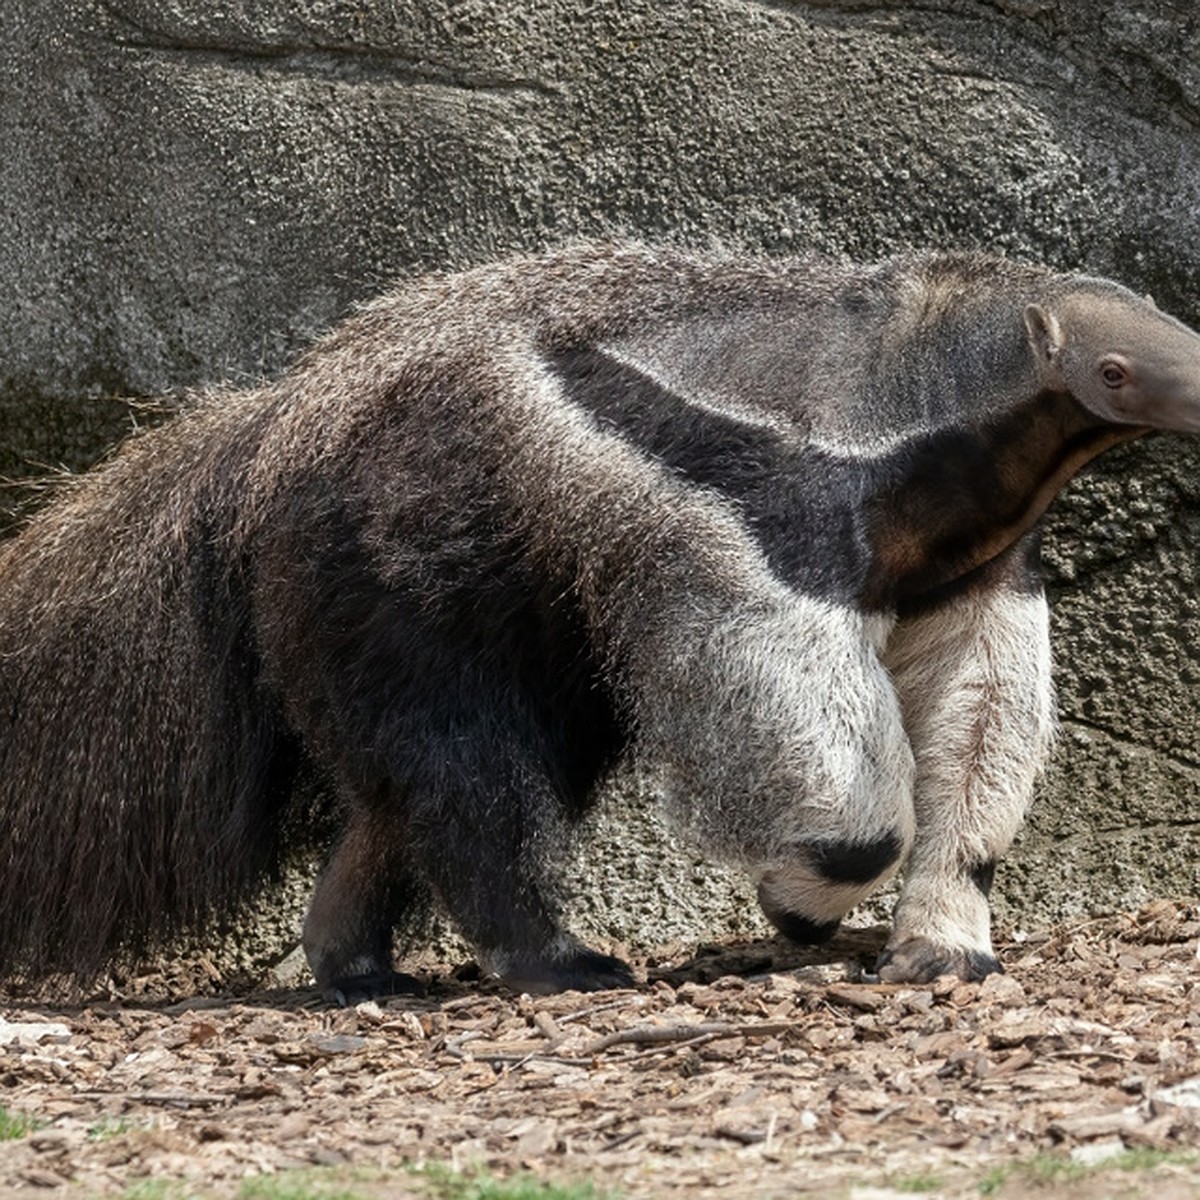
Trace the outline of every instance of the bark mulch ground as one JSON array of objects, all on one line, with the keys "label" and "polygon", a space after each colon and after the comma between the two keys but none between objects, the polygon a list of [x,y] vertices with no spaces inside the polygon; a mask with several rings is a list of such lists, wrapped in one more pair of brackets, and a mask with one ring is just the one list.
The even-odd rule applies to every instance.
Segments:
[{"label": "bark mulch ground", "polygon": [[[1140,911],[1012,940],[1000,948],[1009,972],[972,985],[947,978],[919,987],[862,983],[860,974],[882,942],[882,929],[848,931],[818,955],[767,942],[707,947],[688,958],[676,946],[639,963],[647,981],[636,990],[519,998],[446,967],[428,972],[429,995],[335,1011],[307,990],[163,999],[182,984],[156,975],[127,981],[120,996],[72,1008],[10,999],[0,1011],[0,1195],[172,1196],[427,1195],[430,1184],[405,1167],[429,1162],[558,1181],[590,1180],[600,1194],[627,1196],[1026,1196],[1152,1196],[1161,1200],[1200,1194],[1200,1019],[1199,911],[1193,904],[1160,901]],[[263,1191],[263,1180],[299,1181],[301,1190]]]}]

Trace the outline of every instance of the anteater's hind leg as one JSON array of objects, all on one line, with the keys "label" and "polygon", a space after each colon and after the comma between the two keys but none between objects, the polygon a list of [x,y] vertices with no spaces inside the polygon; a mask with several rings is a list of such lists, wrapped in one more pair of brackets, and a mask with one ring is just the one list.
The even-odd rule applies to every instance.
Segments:
[{"label": "anteater's hind leg", "polygon": [[564,782],[550,766],[558,763],[527,729],[498,725],[484,716],[460,731],[454,746],[446,744],[447,768],[434,803],[414,805],[413,849],[427,879],[464,936],[475,946],[482,967],[519,991],[597,990],[631,985],[633,976],[622,961],[587,948],[562,928],[548,896],[546,872],[561,855]]},{"label": "anteater's hind leg", "polygon": [[901,701],[917,768],[915,797],[917,832],[890,939],[878,963],[881,976],[890,981],[923,981],[948,972],[971,980],[1002,969],[992,950],[988,894],[995,866],[1021,825],[1052,742],[1054,724],[1047,609],[1039,581],[1019,546],[974,585],[931,609],[901,621],[889,641],[887,657]]},{"label": "anteater's hind leg", "polygon": [[406,838],[397,810],[358,809],[352,812],[342,836],[319,879],[304,923],[303,945],[310,967],[327,1000],[349,1005],[374,996],[422,991],[419,981],[392,969],[392,945],[394,928],[408,910],[422,899],[422,886],[407,865]]},{"label": "anteater's hind leg", "polygon": [[304,950],[320,985],[330,998],[340,1000],[400,990],[412,981],[392,971],[391,954],[392,928],[413,900],[431,889],[464,936],[475,946],[483,968],[521,991],[594,990],[628,985],[633,980],[625,963],[587,948],[562,929],[547,896],[545,873],[554,860],[564,828],[565,795],[576,809],[590,769],[574,771],[541,723],[520,708],[511,690],[491,701],[480,695],[477,681],[470,712],[427,713],[419,734],[401,739],[391,782],[356,795],[343,836],[318,884],[305,925]]}]

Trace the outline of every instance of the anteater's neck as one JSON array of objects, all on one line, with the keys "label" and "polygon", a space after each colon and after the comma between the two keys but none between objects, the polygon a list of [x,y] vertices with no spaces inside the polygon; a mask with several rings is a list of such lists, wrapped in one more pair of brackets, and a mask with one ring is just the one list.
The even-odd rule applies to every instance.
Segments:
[{"label": "anteater's neck", "polygon": [[1076,473],[1106,449],[1149,432],[1146,427],[1103,425],[1066,393],[1045,392],[973,426],[940,430],[916,438],[890,459],[868,502],[872,562],[862,596],[869,608],[889,609],[919,603],[922,597],[966,577],[1004,553],[1035,525],[1055,496]]}]

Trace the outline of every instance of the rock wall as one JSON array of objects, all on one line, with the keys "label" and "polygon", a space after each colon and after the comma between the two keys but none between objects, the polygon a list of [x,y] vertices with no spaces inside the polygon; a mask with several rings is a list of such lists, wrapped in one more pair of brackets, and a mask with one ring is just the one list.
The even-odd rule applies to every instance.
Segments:
[{"label": "rock wall", "polygon": [[[48,465],[84,466],[147,413],[120,400],[274,371],[316,333],[394,278],[585,234],[622,233],[786,251],[810,247],[867,258],[907,246],[974,246],[1115,276],[1200,325],[1200,19],[1172,0],[1120,3],[1089,0],[575,0],[365,0],[8,0],[0,19],[0,476],[18,476]],[[1197,446],[1166,439],[1129,448],[1074,484],[1054,513],[1047,559],[1053,587],[1064,740],[1033,821],[998,882],[1004,920],[1026,922],[1197,888],[1198,727],[1200,459]],[[646,825],[608,816],[579,887],[577,926],[642,941],[746,927],[748,896]],[[646,807],[634,783],[615,788],[626,810]]]}]

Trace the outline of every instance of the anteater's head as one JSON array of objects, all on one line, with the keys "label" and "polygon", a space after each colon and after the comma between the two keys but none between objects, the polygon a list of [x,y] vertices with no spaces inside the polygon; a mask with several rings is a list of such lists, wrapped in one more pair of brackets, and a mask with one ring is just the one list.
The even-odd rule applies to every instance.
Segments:
[{"label": "anteater's head", "polygon": [[1069,391],[1082,406],[1107,423],[1186,432],[1200,432],[1200,335],[1125,289],[1097,280],[1079,279],[1076,286],[1058,290],[1042,303],[1027,306],[1025,320],[1042,384],[1051,391]]}]

